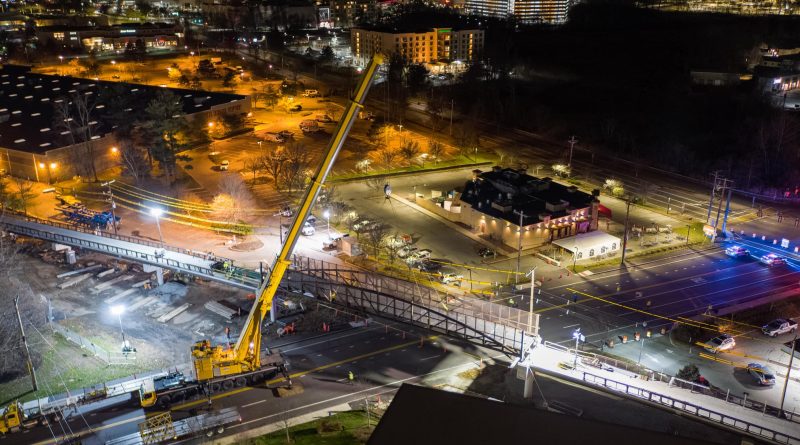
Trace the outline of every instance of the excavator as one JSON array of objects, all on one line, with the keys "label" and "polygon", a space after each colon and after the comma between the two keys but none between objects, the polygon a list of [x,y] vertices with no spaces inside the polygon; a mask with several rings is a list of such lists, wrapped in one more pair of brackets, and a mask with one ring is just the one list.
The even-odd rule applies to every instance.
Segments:
[{"label": "excavator", "polygon": [[[202,340],[195,343],[191,350],[196,378],[199,383],[212,384],[217,383],[223,388],[243,385],[256,381],[259,376],[259,372],[265,368],[274,369],[279,363],[262,352],[262,326],[269,311],[280,283],[290,264],[292,254],[303,227],[352,126],[363,106],[365,99],[378,68],[385,61],[382,55],[376,54],[371,60],[364,73],[324,153],[321,163],[313,176],[292,222],[284,242],[269,275],[256,294],[257,298],[250,311],[243,328],[234,345],[212,345],[210,340]],[[157,388],[152,388],[149,395],[146,390],[142,392],[142,405],[146,406],[155,403]],[[288,381],[288,374],[283,366],[281,370]]]}]

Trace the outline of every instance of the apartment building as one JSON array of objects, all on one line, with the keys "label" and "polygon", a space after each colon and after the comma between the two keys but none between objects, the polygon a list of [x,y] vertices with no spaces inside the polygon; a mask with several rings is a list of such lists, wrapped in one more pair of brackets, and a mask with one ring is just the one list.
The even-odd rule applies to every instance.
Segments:
[{"label": "apartment building", "polygon": [[398,54],[410,63],[428,64],[442,62],[469,62],[479,58],[484,46],[484,31],[477,29],[436,28],[418,31],[353,28],[351,32],[351,48],[355,60],[362,63],[369,59],[372,55],[379,52],[388,55]]}]

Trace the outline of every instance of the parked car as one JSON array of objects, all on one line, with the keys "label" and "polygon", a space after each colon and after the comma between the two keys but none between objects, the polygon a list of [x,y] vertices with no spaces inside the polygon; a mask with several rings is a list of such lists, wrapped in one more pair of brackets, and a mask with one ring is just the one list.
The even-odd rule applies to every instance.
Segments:
[{"label": "parked car", "polygon": [[725,251],[726,255],[733,257],[745,257],[750,255],[749,251],[741,246],[736,245],[734,246],[728,247]]},{"label": "parked car", "polygon": [[492,257],[496,257],[496,252],[492,249],[484,247],[483,247],[478,250],[478,255],[484,258]]},{"label": "parked car", "polygon": [[297,112],[302,111],[303,108],[301,104],[298,104],[291,106],[289,109],[290,112]]},{"label": "parked car", "polygon": [[314,235],[316,230],[314,226],[307,222],[305,222],[301,230],[302,235],[307,236],[309,236]]},{"label": "parked car", "polygon": [[443,284],[452,284],[458,286],[460,286],[464,276],[454,273],[448,273],[442,275],[441,280]]},{"label": "parked car", "polygon": [[416,251],[411,255],[410,256],[417,260],[421,260],[430,258],[431,254],[431,250],[429,249],[422,249]]},{"label": "parked car", "polygon": [[764,386],[773,386],[776,382],[775,378],[775,374],[768,366],[755,363],[749,363],[747,367],[749,374],[753,377],[757,384]]},{"label": "parked car", "polygon": [[229,168],[230,162],[227,160],[222,160],[219,167],[220,171],[227,171]]},{"label": "parked car", "polygon": [[278,133],[268,132],[265,136],[265,140],[271,142],[282,143],[286,140],[282,135]]},{"label": "parked car", "polygon": [[405,246],[400,248],[397,252],[397,256],[400,258],[406,258],[410,255],[415,251],[418,249],[415,247],[409,246]]},{"label": "parked car", "polygon": [[760,262],[766,265],[771,266],[777,266],[786,264],[786,260],[782,257],[773,253],[768,254],[764,255],[760,258]]},{"label": "parked car", "polygon": [[772,337],[776,337],[781,334],[790,333],[797,331],[798,322],[788,319],[779,318],[772,321],[762,327],[762,332],[766,335]]},{"label": "parked car", "polygon": [[334,121],[333,120],[330,116],[326,115],[316,115],[315,119],[317,122],[326,123],[331,123]]},{"label": "parked car", "polygon": [[442,266],[438,263],[430,261],[423,260],[418,262],[414,263],[414,267],[421,271],[431,273],[438,271]]},{"label": "parked car", "polygon": [[306,89],[302,94],[303,97],[308,97],[312,98],[319,97],[320,95],[319,91],[315,89]]},{"label": "parked car", "polygon": [[736,343],[734,338],[727,334],[722,334],[708,341],[704,346],[705,349],[710,352],[715,353],[729,350],[735,347]]},{"label": "parked car", "polygon": [[286,140],[291,139],[294,137],[294,133],[290,131],[286,130],[283,130],[277,133]]}]

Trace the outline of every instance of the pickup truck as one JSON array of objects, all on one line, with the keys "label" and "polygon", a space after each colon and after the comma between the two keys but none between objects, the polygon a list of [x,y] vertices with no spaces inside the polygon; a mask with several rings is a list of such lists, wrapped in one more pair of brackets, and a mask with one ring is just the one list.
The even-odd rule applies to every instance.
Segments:
[{"label": "pickup truck", "polygon": [[762,327],[762,332],[766,335],[773,337],[777,337],[778,335],[793,332],[798,328],[798,322],[788,319],[776,319],[767,324]]}]

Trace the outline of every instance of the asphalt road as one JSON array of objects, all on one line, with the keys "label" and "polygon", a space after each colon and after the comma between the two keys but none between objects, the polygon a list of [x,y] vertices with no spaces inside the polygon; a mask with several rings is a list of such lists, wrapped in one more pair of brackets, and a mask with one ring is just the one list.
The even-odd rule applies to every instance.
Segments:
[{"label": "asphalt road", "polygon": [[[675,254],[628,261],[625,268],[586,276],[572,275],[554,283],[545,283],[540,298],[542,302],[551,304],[549,308],[538,309],[546,322],[548,315],[569,310],[580,315],[593,318],[600,326],[594,326],[594,334],[610,329],[647,322],[649,328],[656,330],[661,326],[670,326],[680,317],[687,317],[728,306],[797,288],[800,272],[793,260],[786,266],[769,267],[758,262],[757,258],[730,258],[717,248],[711,246]],[[765,250],[750,248],[753,255],[760,256]],[[571,337],[571,331],[555,337]]]},{"label": "asphalt road", "polygon": [[[305,389],[302,393],[282,399],[275,396],[272,389],[264,387],[247,387],[214,396],[214,408],[237,407],[243,419],[242,424],[230,427],[225,434],[231,434],[279,421],[286,415],[291,417],[393,391],[403,382],[419,382],[467,369],[478,360],[479,350],[465,347],[471,353],[465,353],[459,348],[446,351],[442,346],[446,339],[437,340],[424,333],[409,333],[405,335],[393,327],[386,332],[384,325],[375,324],[367,328],[332,333],[328,336],[275,346],[286,355],[292,365],[291,372],[294,382]],[[41,445],[53,443],[53,436],[63,436],[70,433],[80,436],[85,445],[101,444],[110,439],[135,432],[146,413],[129,402],[71,418],[69,422],[53,426],[52,432],[46,426],[7,436],[7,443],[32,444]],[[171,410],[175,421],[205,410],[206,399],[174,406]],[[347,383],[347,372],[352,370],[357,377],[357,384],[352,386]],[[420,334],[426,339],[420,348]],[[276,381],[272,386],[280,386]]]}]

